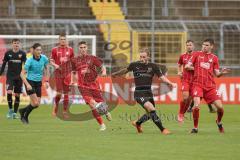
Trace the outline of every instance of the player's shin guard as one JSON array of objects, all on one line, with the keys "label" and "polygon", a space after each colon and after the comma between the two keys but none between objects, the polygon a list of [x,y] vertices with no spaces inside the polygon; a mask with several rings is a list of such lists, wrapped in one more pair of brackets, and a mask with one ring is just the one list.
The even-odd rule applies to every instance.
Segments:
[{"label": "player's shin guard", "polygon": [[194,107],[192,111],[193,118],[194,124],[194,128],[198,128],[199,114],[199,108],[198,107]]},{"label": "player's shin guard", "polygon": [[69,97],[66,93],[66,95],[64,95],[63,107],[63,111],[66,112],[68,108],[69,102]]},{"label": "player's shin guard", "polygon": [[93,109],[92,112],[92,114],[100,125],[103,124],[103,121],[101,116],[100,116],[96,110],[97,109]]},{"label": "player's shin guard", "polygon": [[7,98],[8,104],[9,109],[12,109],[12,94],[7,94]]},{"label": "player's shin guard", "polygon": [[224,109],[222,108],[221,108],[217,110],[217,123],[221,123],[222,118],[224,113]]},{"label": "player's shin guard", "polygon": [[136,123],[139,127],[142,123],[143,123],[149,120],[150,118],[151,117],[147,114],[145,114],[139,118]]},{"label": "player's shin guard", "polygon": [[166,128],[164,128],[160,119],[156,113],[156,111],[151,111],[150,113],[150,117],[157,126],[161,131],[161,132]]},{"label": "player's shin guard", "polygon": [[14,109],[14,113],[17,113],[18,111],[20,100],[20,96],[15,96]]}]

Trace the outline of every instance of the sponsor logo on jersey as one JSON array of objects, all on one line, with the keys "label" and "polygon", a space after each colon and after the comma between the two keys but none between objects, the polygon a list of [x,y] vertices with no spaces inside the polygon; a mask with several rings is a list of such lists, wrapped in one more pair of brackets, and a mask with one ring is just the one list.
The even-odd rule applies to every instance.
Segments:
[{"label": "sponsor logo on jersey", "polygon": [[201,62],[200,64],[200,68],[201,67],[205,69],[210,69],[210,63],[206,62]]},{"label": "sponsor logo on jersey", "polygon": [[149,67],[147,72],[151,72],[153,70],[151,69],[153,68]]}]

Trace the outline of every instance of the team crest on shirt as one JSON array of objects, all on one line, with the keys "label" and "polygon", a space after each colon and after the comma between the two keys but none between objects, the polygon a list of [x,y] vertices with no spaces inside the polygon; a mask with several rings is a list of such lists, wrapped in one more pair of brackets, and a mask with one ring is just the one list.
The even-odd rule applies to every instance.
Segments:
[{"label": "team crest on shirt", "polygon": [[22,58],[22,54],[19,54],[18,57],[21,58]]},{"label": "team crest on shirt", "polygon": [[60,62],[67,62],[68,58],[66,57],[60,57]]},{"label": "team crest on shirt", "polygon": [[209,63],[212,63],[213,61],[213,59],[209,59]]}]

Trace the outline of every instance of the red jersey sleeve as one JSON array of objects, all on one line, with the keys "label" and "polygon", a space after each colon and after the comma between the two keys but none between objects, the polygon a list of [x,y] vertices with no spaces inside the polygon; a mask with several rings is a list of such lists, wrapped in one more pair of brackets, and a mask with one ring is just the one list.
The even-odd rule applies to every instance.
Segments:
[{"label": "red jersey sleeve", "polygon": [[76,67],[76,60],[77,62],[76,58],[72,57],[70,60],[73,72],[74,70],[75,72],[77,68]]},{"label": "red jersey sleeve", "polygon": [[179,67],[181,65],[183,65],[183,55],[185,54],[182,54],[179,59],[178,62]]},{"label": "red jersey sleeve", "polygon": [[216,55],[213,61],[213,69],[215,70],[219,70],[219,64],[218,57]]},{"label": "red jersey sleeve", "polygon": [[70,48],[70,58],[73,58],[74,56],[74,52],[73,48]]},{"label": "red jersey sleeve", "polygon": [[53,48],[51,52],[51,57],[50,55],[51,59],[52,59],[56,61],[57,57],[56,52],[56,48]]},{"label": "red jersey sleeve", "polygon": [[94,65],[98,67],[102,66],[103,62],[101,59],[95,56],[92,56],[92,60]]}]

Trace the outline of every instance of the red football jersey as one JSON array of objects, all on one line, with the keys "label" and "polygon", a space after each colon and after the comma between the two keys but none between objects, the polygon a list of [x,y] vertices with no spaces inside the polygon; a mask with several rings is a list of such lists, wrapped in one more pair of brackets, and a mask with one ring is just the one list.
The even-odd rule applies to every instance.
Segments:
[{"label": "red football jersey", "polygon": [[216,84],[214,80],[214,70],[219,70],[219,64],[218,57],[212,53],[204,53],[200,51],[201,52],[197,52],[193,53],[193,54],[189,61],[190,64],[193,64],[194,68],[194,72],[193,83],[194,85],[198,85],[204,88],[212,87],[216,87]]},{"label": "red football jersey", "polygon": [[187,63],[188,65],[189,60],[192,56],[192,52],[191,54],[187,53],[185,53],[181,55],[178,62],[178,65],[182,65],[183,66],[183,70],[182,81],[190,83],[188,82],[192,82],[193,76],[194,75],[194,71],[191,71],[187,70],[184,68]]},{"label": "red football jersey", "polygon": [[82,56],[78,56],[74,58],[73,57],[72,64],[73,70],[77,71],[78,73],[78,81],[79,85],[83,84],[84,83],[88,83],[95,82],[97,78],[98,74],[97,69],[97,67],[101,67],[103,63],[103,61],[99,58],[95,56],[89,55],[86,55]]},{"label": "red football jersey", "polygon": [[55,76],[58,76],[65,77],[68,73],[72,71],[71,62],[71,58],[75,57],[74,56],[74,52],[72,48],[70,47],[54,47],[52,50],[51,55],[51,59],[53,59],[57,65],[59,65],[60,68],[55,70]]}]

